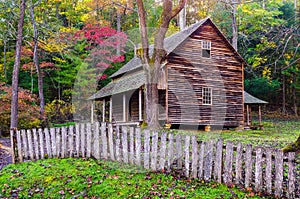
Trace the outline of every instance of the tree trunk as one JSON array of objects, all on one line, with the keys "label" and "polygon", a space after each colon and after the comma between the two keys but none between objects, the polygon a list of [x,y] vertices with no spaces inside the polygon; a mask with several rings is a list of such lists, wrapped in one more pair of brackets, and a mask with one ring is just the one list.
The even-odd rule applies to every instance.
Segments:
[{"label": "tree trunk", "polygon": [[232,45],[236,51],[237,49],[238,51],[237,47],[238,39],[238,31],[236,19],[237,9],[237,3],[233,1],[232,2],[232,14],[231,12],[232,18]]},{"label": "tree trunk", "polygon": [[179,13],[179,23],[180,31],[182,31],[186,26],[186,7],[184,7]]},{"label": "tree trunk", "polygon": [[[119,10],[117,10],[117,32],[120,33],[121,31],[121,15]],[[120,54],[120,43],[118,40],[117,45],[117,54],[116,52],[117,56],[120,56],[121,52]]]},{"label": "tree trunk", "polygon": [[286,112],[286,87],[285,80],[285,76],[283,73],[282,84],[282,112],[285,116]]},{"label": "tree trunk", "polygon": [[4,44],[4,51],[3,62],[4,76],[5,82],[7,82],[7,42],[6,37],[3,42]]},{"label": "tree trunk", "polygon": [[18,80],[20,64],[21,51],[22,43],[23,30],[26,2],[25,0],[21,0],[20,5],[20,17],[18,23],[17,39],[16,44],[16,48],[14,64],[13,70],[12,83],[12,92],[11,111],[11,123],[10,125],[11,129],[16,129],[18,125]]},{"label": "tree trunk", "polygon": [[45,105],[43,87],[43,78],[41,69],[39,65],[38,58],[38,33],[34,16],[34,10],[35,6],[32,1],[33,0],[30,0],[31,5],[30,6],[30,15],[32,23],[34,36],[33,34],[34,42],[33,61],[36,68],[38,80],[38,86],[40,102],[40,108],[41,118],[44,119],[44,107]]},{"label": "tree trunk", "polygon": [[297,107],[298,107],[297,100],[296,85],[295,86],[297,78],[296,74],[293,74],[293,84],[295,85],[292,85],[292,89],[293,105],[294,115],[297,116],[298,116],[298,112]]}]

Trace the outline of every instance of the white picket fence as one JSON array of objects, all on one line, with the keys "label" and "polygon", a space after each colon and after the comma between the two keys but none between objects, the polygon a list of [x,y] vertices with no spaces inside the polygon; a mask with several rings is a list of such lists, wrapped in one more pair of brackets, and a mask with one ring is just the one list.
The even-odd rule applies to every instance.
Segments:
[{"label": "white picket fence", "polygon": [[15,132],[11,131],[12,144],[14,151],[14,162],[22,162],[28,160],[35,160],[56,157],[90,157],[107,160],[122,162],[143,167],[154,171],[166,169],[175,169],[182,170],[186,177],[202,179],[206,181],[214,181],[230,185],[234,184],[246,187],[251,187],[257,192],[263,192],[280,197],[295,198],[300,197],[295,194],[299,192],[300,183],[296,171],[295,153],[290,153],[284,154],[281,150],[260,148],[253,149],[251,145],[244,146],[240,143],[234,145],[233,142],[227,141],[225,147],[222,140],[213,140],[206,142],[199,142],[195,136],[191,136],[162,132],[151,132],[148,130],[141,131],[139,128],[114,126],[111,124],[101,123],[88,124],[81,123],[74,126],[46,129],[21,130]]}]

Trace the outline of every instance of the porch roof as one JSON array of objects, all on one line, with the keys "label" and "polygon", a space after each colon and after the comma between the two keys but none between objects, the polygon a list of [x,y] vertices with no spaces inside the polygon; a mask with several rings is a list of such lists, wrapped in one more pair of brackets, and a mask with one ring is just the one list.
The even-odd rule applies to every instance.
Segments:
[{"label": "porch roof", "polygon": [[260,105],[268,104],[268,102],[261,100],[251,95],[245,91],[244,92],[244,104],[247,104]]},{"label": "porch roof", "polygon": [[140,71],[137,73],[129,74],[115,81],[110,83],[104,87],[96,93],[87,99],[90,100],[98,99],[102,98],[121,93],[132,90],[137,89],[141,86],[145,84],[145,81],[146,79],[144,71]]}]

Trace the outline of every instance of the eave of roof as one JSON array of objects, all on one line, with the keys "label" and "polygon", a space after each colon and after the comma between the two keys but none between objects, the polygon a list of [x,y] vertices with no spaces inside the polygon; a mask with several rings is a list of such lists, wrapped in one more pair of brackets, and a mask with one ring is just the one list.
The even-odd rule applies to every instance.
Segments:
[{"label": "eave of roof", "polygon": [[244,92],[244,104],[247,104],[260,105],[268,104],[268,102],[261,100],[251,95],[245,91]]}]

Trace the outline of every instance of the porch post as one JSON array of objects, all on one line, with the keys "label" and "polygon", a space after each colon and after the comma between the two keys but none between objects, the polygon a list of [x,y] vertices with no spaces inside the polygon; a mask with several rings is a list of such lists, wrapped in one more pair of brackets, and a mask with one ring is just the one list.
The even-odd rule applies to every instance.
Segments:
[{"label": "porch post", "polygon": [[105,122],[105,99],[103,99],[103,103],[102,112],[102,122]]},{"label": "porch post", "polygon": [[127,95],[123,94],[123,122],[126,122],[126,96]]},{"label": "porch post", "polygon": [[139,92],[139,121],[140,121],[144,120],[142,118],[142,90],[140,87]]},{"label": "porch post", "polygon": [[91,123],[94,123],[94,110],[95,102],[93,99],[91,102]]},{"label": "porch post", "polygon": [[261,106],[259,104],[259,125],[263,124],[262,123],[262,119]]},{"label": "porch post", "polygon": [[109,105],[110,103],[109,107],[110,105],[109,110],[109,122],[112,122],[112,97],[110,97],[110,101]]},{"label": "porch post", "polygon": [[247,118],[247,126],[251,125],[250,124],[250,120],[249,122],[250,118],[249,111],[249,106],[247,103],[246,108],[247,114],[246,112]]}]

